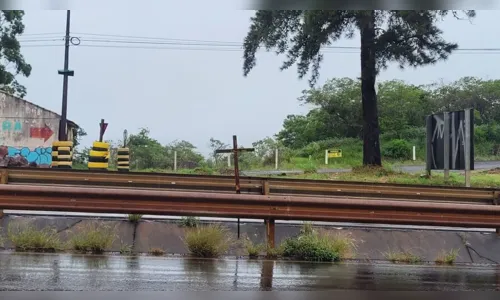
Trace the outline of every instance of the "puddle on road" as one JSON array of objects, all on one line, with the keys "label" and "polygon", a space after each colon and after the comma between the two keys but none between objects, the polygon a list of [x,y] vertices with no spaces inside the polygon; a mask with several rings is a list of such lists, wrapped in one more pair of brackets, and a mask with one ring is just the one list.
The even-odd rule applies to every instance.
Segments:
[{"label": "puddle on road", "polygon": [[82,255],[60,254],[41,255],[33,254],[1,253],[0,258],[0,290],[127,291],[203,291],[207,290],[232,291],[269,291],[273,290],[288,291],[344,289],[365,290],[447,291],[452,290],[500,290],[500,266],[453,266],[374,264],[351,263],[337,264],[288,262],[284,261],[184,259],[153,257],[87,256]]}]

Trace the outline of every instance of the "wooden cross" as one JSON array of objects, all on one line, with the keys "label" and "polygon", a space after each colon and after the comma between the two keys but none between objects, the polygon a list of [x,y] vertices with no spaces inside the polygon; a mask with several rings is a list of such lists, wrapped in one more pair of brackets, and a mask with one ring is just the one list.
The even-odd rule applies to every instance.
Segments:
[{"label": "wooden cross", "polygon": [[[238,162],[238,154],[241,152],[252,152],[256,150],[253,148],[238,148],[237,141],[237,136],[233,134],[233,148],[231,149],[220,149],[215,151],[215,153],[231,153],[233,154],[234,166],[235,180],[235,184],[236,194],[241,194],[240,187],[239,167]],[[240,237],[240,218],[238,218],[238,240]]]}]

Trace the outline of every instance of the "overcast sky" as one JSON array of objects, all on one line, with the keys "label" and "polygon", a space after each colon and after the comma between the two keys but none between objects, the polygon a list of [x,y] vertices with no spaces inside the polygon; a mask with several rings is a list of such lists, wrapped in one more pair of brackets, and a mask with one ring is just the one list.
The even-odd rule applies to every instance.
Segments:
[{"label": "overcast sky", "polygon": [[[87,146],[98,137],[98,123],[103,117],[109,124],[105,139],[120,140],[125,129],[133,133],[142,127],[148,127],[153,137],[164,143],[183,139],[191,142],[207,155],[209,138],[214,137],[230,143],[233,134],[237,134],[241,144],[245,145],[278,132],[286,115],[307,112],[296,100],[302,90],[308,87],[307,79],[298,81],[295,67],[283,72],[278,71],[283,58],[263,51],[258,56],[257,66],[246,79],[242,73],[242,52],[238,49],[247,32],[253,11],[209,8],[182,10],[174,4],[158,0],[155,9],[120,8],[114,9],[73,10],[71,25],[72,36],[80,37],[80,45],[70,48],[70,68],[76,72],[69,82],[68,117],[84,128],[90,134],[82,141]],[[62,92],[62,77],[56,72],[63,67],[64,49],[62,39],[64,34],[66,11],[28,10],[25,16],[26,33],[22,38],[22,52],[34,70],[29,78],[20,80],[28,89],[27,100],[60,113]],[[439,80],[452,81],[464,76],[476,76],[494,80],[500,76],[499,64],[500,52],[493,53],[464,51],[454,53],[449,60],[430,67],[402,71],[394,66],[380,74],[379,80],[401,79],[416,84],[432,83]],[[479,11],[473,23],[448,19],[441,24],[447,40],[458,42],[461,48],[500,48],[499,11]],[[320,83],[332,77],[357,77],[360,73],[359,53],[355,51],[329,50],[322,65]],[[213,42],[208,46],[184,46],[188,42],[179,40],[195,40],[233,42],[232,46],[214,46]],[[155,37],[155,44],[130,43],[131,39],[117,36]],[[359,46],[359,39],[339,41],[338,46]]]}]

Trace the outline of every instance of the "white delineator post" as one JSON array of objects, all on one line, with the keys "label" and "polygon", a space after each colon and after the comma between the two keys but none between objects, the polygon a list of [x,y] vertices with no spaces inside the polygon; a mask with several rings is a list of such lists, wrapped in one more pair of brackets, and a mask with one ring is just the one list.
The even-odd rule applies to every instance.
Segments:
[{"label": "white delineator post", "polygon": [[229,153],[227,156],[227,163],[228,167],[231,167],[231,156]]},{"label": "white delineator post", "polygon": [[177,151],[174,151],[174,171],[177,171]]},{"label": "white delineator post", "polygon": [[416,159],[416,146],[413,146],[413,161],[417,160]]},{"label": "white delineator post", "polygon": [[276,148],[275,153],[275,169],[278,170],[279,161],[278,158],[278,148]]},{"label": "white delineator post", "polygon": [[325,150],[325,165],[328,165],[328,150]]}]

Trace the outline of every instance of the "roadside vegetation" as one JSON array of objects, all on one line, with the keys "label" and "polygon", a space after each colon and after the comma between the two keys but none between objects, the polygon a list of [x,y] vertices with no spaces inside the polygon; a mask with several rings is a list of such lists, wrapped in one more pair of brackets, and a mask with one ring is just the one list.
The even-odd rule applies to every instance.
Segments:
[{"label": "roadside vegetation", "polygon": [[437,257],[435,261],[436,264],[446,264],[450,265],[454,263],[456,260],[459,254],[459,249],[452,249],[448,251],[444,250],[442,250],[442,251]]},{"label": "roadside vegetation", "polygon": [[164,256],[166,252],[164,249],[157,247],[153,247],[149,250],[149,254],[153,256]]},{"label": "roadside vegetation", "polygon": [[283,257],[286,257],[294,259],[310,261],[330,261],[332,262],[352,258],[356,249],[356,241],[349,236],[340,234],[334,234],[330,231],[319,229],[315,229],[311,223],[305,223],[299,235],[296,237],[286,239],[280,246]]},{"label": "roadside vegetation", "polygon": [[[299,99],[299,103],[305,103],[313,106],[306,115],[289,115],[283,122],[283,128],[273,137],[267,137],[251,144],[255,152],[242,153],[239,158],[239,162],[241,170],[258,170],[273,169],[275,165],[275,151],[278,150],[279,170],[302,170],[314,176],[316,171],[323,168],[349,168],[361,166],[363,143],[361,139],[362,118],[360,109],[362,97],[359,80],[348,78],[334,78],[326,82],[323,86],[307,90]],[[496,101],[500,96],[500,80],[486,80],[479,78],[465,77],[449,84],[429,82],[429,85],[418,86],[398,80],[380,82],[378,88],[381,154],[383,166],[388,167],[417,164],[422,166],[425,159],[425,116],[433,112],[440,111],[449,106],[456,110],[475,106],[474,152],[476,161],[500,160],[500,112],[496,107]],[[214,154],[215,149],[230,148],[230,144],[225,142],[229,137],[222,140],[211,138],[208,142],[211,155],[204,157],[193,144],[187,141],[175,141],[165,145],[153,138],[147,128],[142,128],[130,135],[128,143],[131,151],[131,170],[149,172],[173,172],[174,152],[177,152],[177,173],[200,174],[213,175],[218,174],[231,175],[233,171],[227,164],[227,157],[222,154]],[[326,149],[342,149],[342,158],[329,158],[329,164],[325,165],[324,157]],[[82,149],[79,156],[75,158],[74,166],[85,168],[85,159],[88,149]],[[416,161],[412,160],[412,147],[416,146]],[[114,168],[115,158],[110,158],[110,169]],[[122,141],[108,141],[113,145],[119,145]],[[480,99],[477,95],[484,95]]]},{"label": "roadside vegetation", "polygon": [[86,253],[100,254],[109,249],[112,245],[116,237],[115,228],[112,226],[107,225],[100,222],[92,222],[94,223],[89,223],[83,226],[77,231],[73,233],[69,241],[69,248],[76,251]]},{"label": "roadside vegetation", "polygon": [[57,232],[54,228],[49,228],[37,229],[33,224],[26,222],[13,222],[8,225],[7,232],[8,237],[16,251],[46,252],[53,252],[63,250],[63,245]]},{"label": "roadside vegetation", "polygon": [[186,246],[191,255],[196,257],[211,258],[218,257],[226,253],[232,244],[235,242],[227,228],[219,224],[210,224],[206,225],[186,229],[184,240]]},{"label": "roadside vegetation", "polygon": [[422,262],[422,258],[419,256],[408,250],[404,251],[389,251],[385,253],[384,254],[385,258],[390,261],[394,263],[403,263],[414,264]]},{"label": "roadside vegetation", "polygon": [[188,217],[182,217],[180,221],[180,226],[182,227],[193,228],[198,227],[200,222],[199,218],[191,216],[186,216]]},{"label": "roadside vegetation", "polygon": [[129,214],[128,217],[129,222],[133,223],[137,223],[142,219],[143,215],[141,214]]}]

